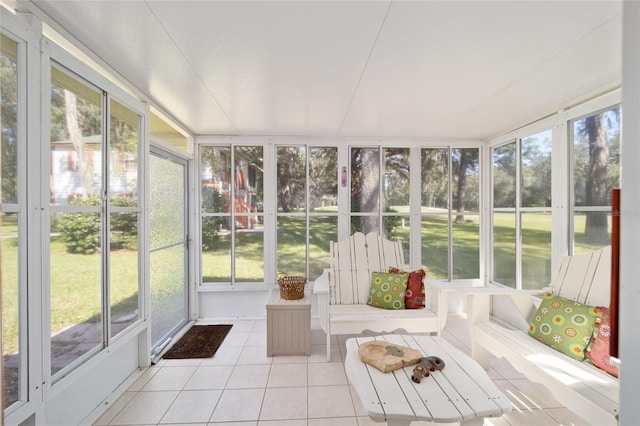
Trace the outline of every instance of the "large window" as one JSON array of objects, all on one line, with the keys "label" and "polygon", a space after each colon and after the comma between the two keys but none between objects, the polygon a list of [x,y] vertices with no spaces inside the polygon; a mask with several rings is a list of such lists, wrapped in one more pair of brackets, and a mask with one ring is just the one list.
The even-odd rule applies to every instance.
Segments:
[{"label": "large window", "polygon": [[570,122],[571,149],[572,179],[572,206],[570,244],[574,253],[587,252],[610,244],[611,220],[611,190],[620,186],[620,107],[614,107]]},{"label": "large window", "polygon": [[228,283],[247,282],[264,282],[264,272],[265,241],[264,236],[264,197],[263,146],[248,145],[244,146],[200,146],[201,212],[201,232],[202,254],[201,260],[202,282],[224,282]]},{"label": "large window", "polygon": [[476,279],[480,278],[480,181],[479,148],[422,148],[421,155],[421,262],[428,270],[428,276],[444,280]]},{"label": "large window", "polygon": [[54,65],[51,70],[50,141],[50,216],[49,265],[50,285],[49,298],[51,374],[59,377],[108,344],[110,339],[140,318],[139,290],[140,286],[139,235],[142,210],[139,201],[139,145],[141,116],[124,105],[112,99],[108,94],[60,66]]},{"label": "large window", "polygon": [[283,273],[301,275],[313,280],[319,276],[327,265],[329,241],[337,241],[338,218],[337,211],[337,149],[333,147],[314,147],[300,146],[276,146],[277,168],[277,181],[276,185],[277,197],[277,250],[277,271]]},{"label": "large window", "polygon": [[402,242],[406,260],[409,259],[410,236],[409,227],[409,213],[410,181],[409,176],[410,152],[408,148],[354,147],[351,150],[351,183],[350,188],[351,210],[351,234],[357,231],[365,233],[374,232],[390,239]]},{"label": "large window", "polygon": [[492,155],[492,281],[512,287],[531,289],[541,288],[549,284],[551,272],[551,236],[552,232],[551,197],[552,184],[551,173],[551,164],[552,139],[551,130],[547,130],[492,148]]}]

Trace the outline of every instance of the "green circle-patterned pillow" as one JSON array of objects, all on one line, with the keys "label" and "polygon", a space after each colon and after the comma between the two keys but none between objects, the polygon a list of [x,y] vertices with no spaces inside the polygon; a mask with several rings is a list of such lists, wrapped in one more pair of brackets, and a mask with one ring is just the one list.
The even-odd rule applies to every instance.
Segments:
[{"label": "green circle-patterned pillow", "polygon": [[376,307],[396,310],[401,309],[405,309],[405,295],[408,279],[408,275],[404,274],[380,272],[373,272],[372,275],[369,297],[367,304]]},{"label": "green circle-patterned pillow", "polygon": [[551,347],[575,359],[583,360],[585,356],[585,350],[593,334],[596,321],[600,316],[594,307],[573,301],[548,292],[544,296],[540,305],[529,326],[529,335]]}]

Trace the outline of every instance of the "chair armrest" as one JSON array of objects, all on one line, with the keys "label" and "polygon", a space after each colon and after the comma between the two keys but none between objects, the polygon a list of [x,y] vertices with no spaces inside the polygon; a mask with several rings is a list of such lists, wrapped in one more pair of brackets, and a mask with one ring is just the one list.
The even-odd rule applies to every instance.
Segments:
[{"label": "chair armrest", "polygon": [[324,269],[323,273],[314,281],[314,285],[313,290],[314,294],[329,294],[329,279],[330,269]]}]

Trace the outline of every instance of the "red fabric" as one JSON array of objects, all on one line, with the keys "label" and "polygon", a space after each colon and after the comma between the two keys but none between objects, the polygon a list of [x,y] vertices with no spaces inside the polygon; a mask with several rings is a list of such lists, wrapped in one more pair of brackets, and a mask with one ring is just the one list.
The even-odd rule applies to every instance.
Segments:
[{"label": "red fabric", "polygon": [[603,307],[597,307],[595,311],[601,314],[601,320],[599,324],[596,324],[596,329],[587,350],[587,357],[594,365],[618,378],[618,368],[611,364],[609,352],[611,332],[610,319],[610,313],[609,308]]},{"label": "red fabric", "polygon": [[409,275],[405,298],[405,309],[420,309],[425,307],[425,298],[424,279],[427,273],[422,269],[410,272],[403,271],[397,268],[389,267],[389,273],[401,273]]}]

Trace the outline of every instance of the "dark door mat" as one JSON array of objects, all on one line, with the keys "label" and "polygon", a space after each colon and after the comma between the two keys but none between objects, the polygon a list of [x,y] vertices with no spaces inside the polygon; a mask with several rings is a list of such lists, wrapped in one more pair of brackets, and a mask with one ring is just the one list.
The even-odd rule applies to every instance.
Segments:
[{"label": "dark door mat", "polygon": [[179,359],[202,358],[212,357],[220,346],[233,325],[221,324],[223,325],[195,325],[190,328],[163,356],[164,359]]}]

